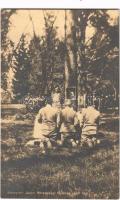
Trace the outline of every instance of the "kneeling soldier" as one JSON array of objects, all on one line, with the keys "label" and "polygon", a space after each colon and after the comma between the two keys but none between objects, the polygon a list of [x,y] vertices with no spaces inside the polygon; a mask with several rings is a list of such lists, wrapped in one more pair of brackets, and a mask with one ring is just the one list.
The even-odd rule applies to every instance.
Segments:
[{"label": "kneeling soldier", "polygon": [[66,100],[65,103],[65,107],[66,108],[62,109],[60,118],[61,124],[60,130],[61,136],[61,140],[62,144],[68,140],[71,142],[72,142],[72,146],[76,146],[75,137],[76,133],[76,129],[75,127],[78,123],[76,111],[73,110],[71,100]]},{"label": "kneeling soldier", "polygon": [[55,108],[51,106],[51,102],[48,98],[46,106],[40,109],[39,112],[36,117],[35,121],[33,137],[34,139],[33,141],[29,141],[27,144],[27,145],[31,145],[31,144],[35,145],[39,145],[42,149],[43,151],[41,152],[45,153],[46,149],[52,148],[52,132],[54,137],[55,137],[55,134],[54,134],[59,125],[59,121],[60,121],[58,109]]},{"label": "kneeling soldier", "polygon": [[81,143],[82,146],[86,145],[90,147],[92,147],[98,143],[99,143],[99,142],[96,137],[97,136],[98,128],[100,113],[97,109],[97,104],[98,103],[94,102],[94,105],[88,106],[88,107],[83,109],[81,115],[81,124],[82,128]]}]

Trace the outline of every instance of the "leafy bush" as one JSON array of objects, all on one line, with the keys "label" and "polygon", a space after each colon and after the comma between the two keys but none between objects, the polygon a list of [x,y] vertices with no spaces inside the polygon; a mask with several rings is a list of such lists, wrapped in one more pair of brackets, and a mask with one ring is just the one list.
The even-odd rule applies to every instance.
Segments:
[{"label": "leafy bush", "polygon": [[1,103],[3,104],[7,103],[11,103],[11,96],[9,92],[8,91],[1,88]]},{"label": "leafy bush", "polygon": [[25,104],[27,109],[29,112],[33,112],[37,111],[42,107],[43,107],[45,99],[44,97],[36,96],[36,97],[29,94],[27,95],[20,100],[19,103]]},{"label": "leafy bush", "polygon": [[15,120],[27,120],[25,119],[30,120],[34,120],[35,118],[35,114],[33,112],[29,112],[26,114],[17,113],[15,116]]}]

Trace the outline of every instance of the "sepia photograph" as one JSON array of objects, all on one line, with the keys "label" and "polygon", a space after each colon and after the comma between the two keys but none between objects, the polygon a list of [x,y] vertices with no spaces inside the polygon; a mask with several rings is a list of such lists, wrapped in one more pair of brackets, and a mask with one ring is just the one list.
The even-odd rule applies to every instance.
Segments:
[{"label": "sepia photograph", "polygon": [[119,199],[119,92],[119,10],[115,9],[10,9],[1,9],[1,198],[52,199]]}]

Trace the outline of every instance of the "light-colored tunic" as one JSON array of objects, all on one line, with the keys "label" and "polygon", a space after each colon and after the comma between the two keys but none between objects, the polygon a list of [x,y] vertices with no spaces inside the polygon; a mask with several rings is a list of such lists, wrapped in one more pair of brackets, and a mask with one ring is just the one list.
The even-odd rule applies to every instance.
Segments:
[{"label": "light-colored tunic", "polygon": [[78,122],[77,115],[75,111],[74,112],[73,108],[69,107],[65,107],[61,112],[61,125],[60,132],[63,133],[76,132],[75,126]]},{"label": "light-colored tunic", "polygon": [[79,120],[81,120],[80,124],[82,125],[82,135],[93,135],[97,133],[97,129],[98,125],[97,123],[99,119],[100,115],[100,112],[95,109],[94,107],[90,106],[82,110],[82,112],[80,117],[81,119]]},{"label": "light-colored tunic", "polygon": [[82,112],[78,111],[77,114],[77,116],[80,127],[83,125],[83,119]]},{"label": "light-colored tunic", "polygon": [[59,114],[57,109],[52,107],[51,105],[47,105],[47,106],[41,109],[40,110],[36,117],[34,126],[34,130],[33,137],[36,138],[42,139],[46,136],[48,136],[51,132],[55,131],[55,130],[59,123]]}]

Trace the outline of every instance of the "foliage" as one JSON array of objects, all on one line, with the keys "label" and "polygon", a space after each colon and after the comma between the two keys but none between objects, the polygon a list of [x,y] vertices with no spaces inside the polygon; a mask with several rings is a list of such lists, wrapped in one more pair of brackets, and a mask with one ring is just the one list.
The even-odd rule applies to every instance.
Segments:
[{"label": "foliage", "polygon": [[57,44],[56,33],[56,28],[53,27],[56,19],[55,16],[51,15],[48,13],[44,15],[45,25],[45,34],[46,44],[45,55],[47,55],[43,58],[45,58],[45,66],[43,67],[47,68],[44,70],[46,70],[46,74],[43,74],[43,78],[46,83],[47,83],[46,86],[45,90],[46,94],[50,94],[51,91],[53,86],[52,84],[53,84],[52,82],[53,78],[53,72],[55,56],[55,49]]},{"label": "foliage", "polygon": [[[13,10],[2,10],[2,54],[1,53],[2,61],[2,72],[5,73],[12,64],[13,68],[15,72],[15,76],[13,82],[13,91],[16,97],[16,100],[20,99],[28,93],[28,92],[37,96],[47,95],[51,95],[53,88],[56,84],[60,85],[62,91],[64,94],[64,63],[66,58],[68,70],[68,82],[70,87],[78,86],[78,90],[79,94],[87,93],[91,93],[101,86],[104,87],[105,81],[110,81],[113,86],[116,96],[118,95],[118,87],[119,83],[118,72],[118,64],[119,60],[118,51],[118,37],[119,33],[118,28],[118,23],[110,24],[109,21],[110,17],[108,14],[107,10],[71,10],[72,16],[72,20],[71,31],[69,35],[67,35],[67,41],[58,39],[57,28],[55,25],[56,16],[44,10],[44,20],[45,24],[44,28],[45,32],[41,37],[36,35],[33,23],[33,30],[34,34],[29,44],[27,44],[27,39],[23,33],[21,37],[16,49],[12,41],[7,38],[7,34],[11,26],[10,17],[17,11]],[[86,35],[88,27],[92,27],[94,30],[92,37],[87,40]],[[2,80],[2,84],[6,89],[6,75],[3,73]]]},{"label": "foliage", "polygon": [[2,87],[0,93],[1,91],[1,103],[3,104],[12,102],[11,101],[11,97],[10,93],[6,90],[5,91]]},{"label": "foliage", "polygon": [[32,94],[38,95],[41,94],[42,80],[41,82],[42,70],[42,59],[41,55],[43,47],[41,44],[42,40],[43,39],[39,37],[34,34],[34,35],[30,42],[29,47],[30,61],[31,69],[30,67],[29,80],[29,92]]},{"label": "foliage", "polygon": [[7,35],[9,31],[11,26],[10,17],[17,12],[16,11],[15,9],[7,10],[9,9],[2,9],[1,12],[1,74],[2,72],[1,80],[3,89],[7,90],[7,72],[9,69],[12,56],[13,52],[14,45],[12,41],[8,38],[8,35]]},{"label": "foliage", "polygon": [[[118,24],[111,25],[109,22],[109,18],[110,18],[107,12],[107,10],[80,10],[76,11],[72,10],[73,23],[71,35],[72,40],[71,45],[72,43],[71,49],[73,53],[75,66],[77,66],[78,70],[79,85],[80,93],[84,92],[87,93],[96,90],[97,81],[104,85],[104,80],[110,80],[112,85],[113,83],[115,88],[118,88],[118,76],[117,76],[117,80],[115,80],[115,74],[117,75],[118,71],[118,32],[119,34],[118,28]],[[86,40],[86,33],[88,25],[95,29],[92,37],[88,40]],[[90,82],[88,77],[89,75],[92,77],[91,82]],[[109,77],[105,76],[109,73]],[[95,80],[95,76],[96,78],[96,83]],[[113,77],[113,73],[114,71],[114,75]]]},{"label": "foliage", "polygon": [[38,113],[38,110],[42,107],[43,107],[45,100],[45,98],[43,97],[32,95],[29,93],[28,94],[19,100],[19,103],[25,104],[28,112],[29,110],[30,112],[33,111],[31,112],[37,111]]},{"label": "foliage", "polygon": [[7,36],[7,34],[9,30],[11,24],[10,19],[11,15],[12,15],[17,11],[14,9],[9,10],[7,9],[2,9],[1,12],[1,19],[2,17],[1,24],[1,34],[2,42],[1,40],[2,44],[1,44],[3,48],[5,46],[8,47],[4,44],[6,44]]},{"label": "foliage", "polygon": [[1,88],[4,90],[6,90],[7,86],[7,73],[5,72],[2,73],[1,82]]},{"label": "foliage", "polygon": [[[24,115],[20,113],[18,113],[14,116],[15,120],[18,120],[16,121],[20,120],[24,121],[25,120],[34,120],[35,119],[35,115],[34,114],[33,109],[27,109],[27,114],[24,114]],[[28,107],[27,106],[27,108],[28,108]],[[30,111],[30,112],[29,113],[29,111]],[[31,113],[31,111],[32,111],[32,112]]]},{"label": "foliage", "polygon": [[[57,84],[63,84],[63,76],[61,81],[60,75],[63,73],[64,62],[63,49],[64,44],[58,39],[57,34],[57,27],[54,26],[55,18],[56,17],[48,13],[47,12],[44,16],[45,26],[45,33],[42,37],[36,36],[35,31],[33,37],[30,42],[29,48],[31,60],[31,71],[29,77],[29,89],[30,93],[34,93],[37,95],[50,95],[53,89],[53,85],[54,87],[57,79]],[[58,74],[58,76],[56,79],[56,74]]]},{"label": "foliage", "polygon": [[14,50],[14,55],[13,68],[15,72],[13,83],[13,91],[15,95],[15,99],[18,100],[25,95],[26,95],[29,90],[28,78],[30,70],[30,59],[29,50],[27,46],[25,35],[22,35],[21,40],[20,40],[18,49],[15,52]]}]

